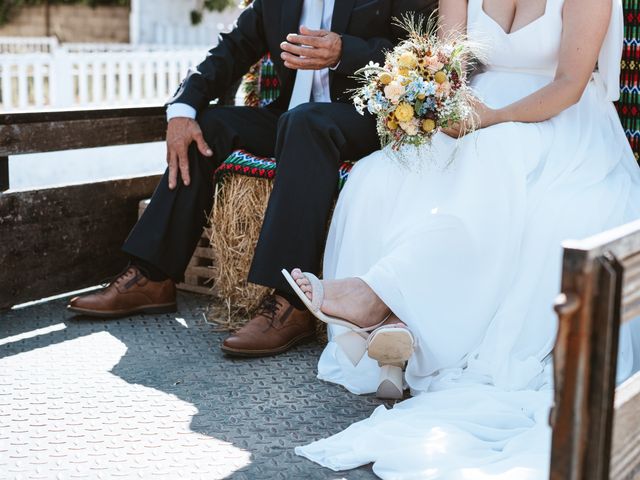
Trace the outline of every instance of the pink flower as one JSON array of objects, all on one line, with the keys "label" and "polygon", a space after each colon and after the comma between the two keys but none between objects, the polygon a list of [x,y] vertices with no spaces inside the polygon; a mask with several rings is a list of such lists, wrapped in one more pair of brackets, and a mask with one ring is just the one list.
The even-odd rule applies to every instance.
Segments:
[{"label": "pink flower", "polygon": [[386,98],[393,104],[398,104],[401,96],[405,94],[405,87],[399,82],[394,80],[384,87],[384,91]]},{"label": "pink flower", "polygon": [[442,97],[446,97],[450,95],[451,91],[451,83],[447,81],[444,82],[440,84],[438,84],[436,90],[436,94]]},{"label": "pink flower", "polygon": [[433,74],[438,71],[442,70],[443,66],[445,65],[441,62],[440,62],[436,55],[431,57],[426,57],[426,61],[425,63],[428,71]]}]

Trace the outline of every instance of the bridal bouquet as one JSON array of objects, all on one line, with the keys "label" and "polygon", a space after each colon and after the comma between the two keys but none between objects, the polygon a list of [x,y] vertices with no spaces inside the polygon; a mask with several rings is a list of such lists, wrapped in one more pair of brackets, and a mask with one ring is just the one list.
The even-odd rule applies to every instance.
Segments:
[{"label": "bridal bouquet", "polygon": [[463,38],[438,38],[434,17],[425,22],[422,17],[407,16],[397,23],[409,33],[408,38],[386,54],[384,67],[373,62],[356,72],[356,76],[363,85],[354,92],[353,101],[356,108],[363,115],[365,110],[376,116],[378,133],[383,148],[390,144],[395,151],[406,144],[417,146],[429,143],[440,127],[446,127],[459,123],[473,129],[473,110],[471,106],[471,94],[465,79],[465,65],[471,62],[473,57],[471,45]]}]

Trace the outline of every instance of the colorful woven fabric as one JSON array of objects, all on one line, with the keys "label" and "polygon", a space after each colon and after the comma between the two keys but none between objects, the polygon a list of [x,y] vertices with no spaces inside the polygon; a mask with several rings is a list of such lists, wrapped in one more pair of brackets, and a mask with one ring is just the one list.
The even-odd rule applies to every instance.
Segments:
[{"label": "colorful woven fabric", "polygon": [[280,91],[280,86],[279,79],[277,75],[272,61],[269,54],[263,58],[261,64],[259,82],[259,88],[260,106],[263,107],[268,105],[278,98]]},{"label": "colorful woven fabric", "polygon": [[273,102],[279,95],[279,81],[272,61],[269,54],[268,54],[252,67],[248,73],[244,76],[242,84],[242,90],[244,94],[244,105],[249,106],[258,106],[263,107]]},{"label": "colorful woven fabric", "polygon": [[[244,150],[235,150],[216,171],[216,178],[219,182],[226,174],[236,174],[257,178],[274,179],[276,171],[276,162],[273,158],[257,156]],[[353,162],[344,162],[339,169],[338,183],[340,190],[343,186],[353,165]]]},{"label": "colorful woven fabric", "polygon": [[625,34],[624,49],[622,61],[621,90],[621,98],[617,106],[624,129],[634,151],[636,157],[640,162],[640,0],[624,0],[625,16]]},{"label": "colorful woven fabric", "polygon": [[216,176],[217,180],[221,180],[226,174],[236,174],[258,178],[273,179],[275,175],[276,163],[273,158],[257,156],[244,150],[235,150],[220,166],[216,171]]}]

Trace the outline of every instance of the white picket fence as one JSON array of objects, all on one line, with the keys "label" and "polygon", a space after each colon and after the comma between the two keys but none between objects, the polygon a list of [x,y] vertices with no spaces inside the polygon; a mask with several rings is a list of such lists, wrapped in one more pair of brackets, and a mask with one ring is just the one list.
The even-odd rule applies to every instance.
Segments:
[{"label": "white picket fence", "polygon": [[59,46],[57,39],[53,37],[4,37],[0,36],[0,54],[11,53],[31,53],[40,52],[49,53]]},{"label": "white picket fence", "polygon": [[[5,112],[50,108],[95,107],[161,104],[173,93],[189,68],[203,60],[207,47],[174,48],[162,46],[91,44],[58,45],[54,42],[49,44],[49,52],[39,47],[37,42],[25,42],[23,49],[32,48],[31,53],[0,53],[0,111]],[[0,37],[0,52],[4,51],[3,43]]]}]

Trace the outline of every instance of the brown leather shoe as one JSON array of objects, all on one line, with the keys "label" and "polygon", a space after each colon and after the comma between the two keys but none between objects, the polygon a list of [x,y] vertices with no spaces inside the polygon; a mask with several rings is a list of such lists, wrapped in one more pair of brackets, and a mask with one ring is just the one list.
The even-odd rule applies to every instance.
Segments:
[{"label": "brown leather shoe", "polygon": [[267,295],[263,301],[257,312],[256,316],[234,334],[225,340],[221,347],[222,351],[228,354],[236,356],[253,357],[267,356],[282,353],[296,345],[314,337],[316,329],[316,321],[309,311],[296,309],[285,299],[277,295]]},{"label": "brown leather shoe", "polygon": [[116,318],[139,313],[163,313],[176,311],[176,291],[174,282],[170,279],[159,282],[154,282],[145,277],[136,266],[131,266],[105,288],[97,292],[71,299],[67,307],[68,310],[77,314],[103,318]]}]

